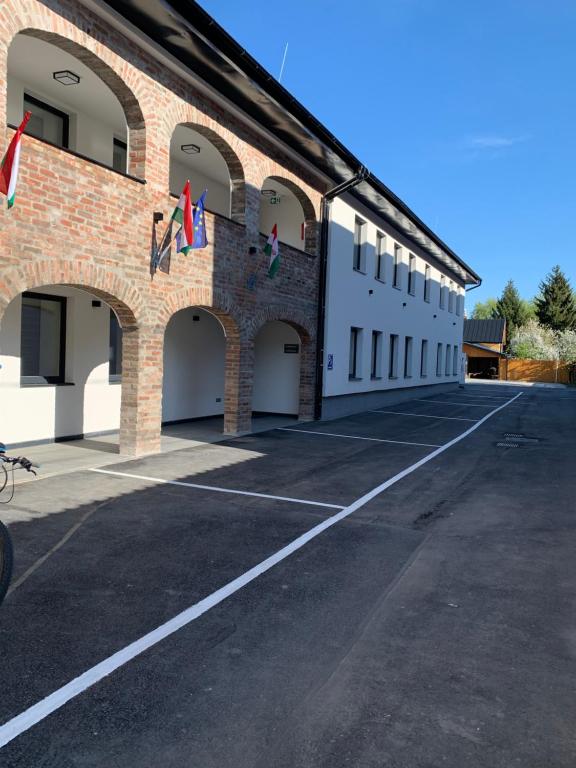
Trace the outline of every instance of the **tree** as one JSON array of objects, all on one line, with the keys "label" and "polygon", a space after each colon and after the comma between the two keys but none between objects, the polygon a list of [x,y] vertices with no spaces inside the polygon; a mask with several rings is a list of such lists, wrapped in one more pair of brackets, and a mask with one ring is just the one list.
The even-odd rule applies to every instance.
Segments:
[{"label": "tree", "polygon": [[471,319],[491,319],[495,316],[497,301],[495,298],[489,298],[484,302],[478,302],[475,304],[471,314]]},{"label": "tree", "polygon": [[516,329],[511,336],[510,347],[510,352],[513,357],[538,360],[553,360],[558,359],[559,355],[558,346],[556,335],[553,331],[548,328],[540,326],[535,320],[531,320],[521,328]]},{"label": "tree", "polygon": [[526,302],[522,300],[512,280],[509,280],[505,287],[501,296],[497,301],[496,308],[497,316],[506,319],[507,331],[507,343],[508,345],[515,331],[525,325],[529,319],[529,311]]},{"label": "tree", "polygon": [[576,304],[569,281],[557,264],[540,285],[540,295],[536,299],[536,313],[540,324],[558,331],[570,329],[576,329]]}]

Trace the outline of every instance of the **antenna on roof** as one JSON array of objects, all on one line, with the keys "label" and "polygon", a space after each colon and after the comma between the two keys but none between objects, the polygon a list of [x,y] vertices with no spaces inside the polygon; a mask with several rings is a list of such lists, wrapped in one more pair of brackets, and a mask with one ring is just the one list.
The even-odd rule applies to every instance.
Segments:
[{"label": "antenna on roof", "polygon": [[285,64],[287,54],[288,46],[288,41],[285,46],[284,52],[281,65],[278,81],[281,82]]}]

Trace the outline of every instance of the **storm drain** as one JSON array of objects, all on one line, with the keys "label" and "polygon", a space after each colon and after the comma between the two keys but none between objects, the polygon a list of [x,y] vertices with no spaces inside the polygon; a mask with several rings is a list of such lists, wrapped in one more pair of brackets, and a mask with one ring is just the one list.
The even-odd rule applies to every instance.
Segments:
[{"label": "storm drain", "polygon": [[496,447],[507,448],[521,448],[523,445],[536,444],[540,442],[540,438],[530,437],[520,433],[504,433],[503,436],[505,440],[496,443]]}]

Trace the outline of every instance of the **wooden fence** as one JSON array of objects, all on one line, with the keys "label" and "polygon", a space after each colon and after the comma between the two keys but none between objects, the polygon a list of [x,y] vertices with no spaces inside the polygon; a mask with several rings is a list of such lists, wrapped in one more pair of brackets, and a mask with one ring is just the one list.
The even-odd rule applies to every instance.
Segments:
[{"label": "wooden fence", "polygon": [[500,379],[511,381],[525,381],[555,383],[569,383],[570,379],[570,364],[565,362],[550,360],[514,359],[502,359],[500,363]]}]

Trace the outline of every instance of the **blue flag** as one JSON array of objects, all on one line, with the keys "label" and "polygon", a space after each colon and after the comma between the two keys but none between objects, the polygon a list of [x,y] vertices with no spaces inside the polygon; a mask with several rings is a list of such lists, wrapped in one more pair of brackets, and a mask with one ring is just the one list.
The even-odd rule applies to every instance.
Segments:
[{"label": "blue flag", "polygon": [[208,242],[207,239],[205,220],[204,203],[207,190],[205,190],[195,205],[193,213],[193,240],[191,248],[194,249],[205,248]]}]

